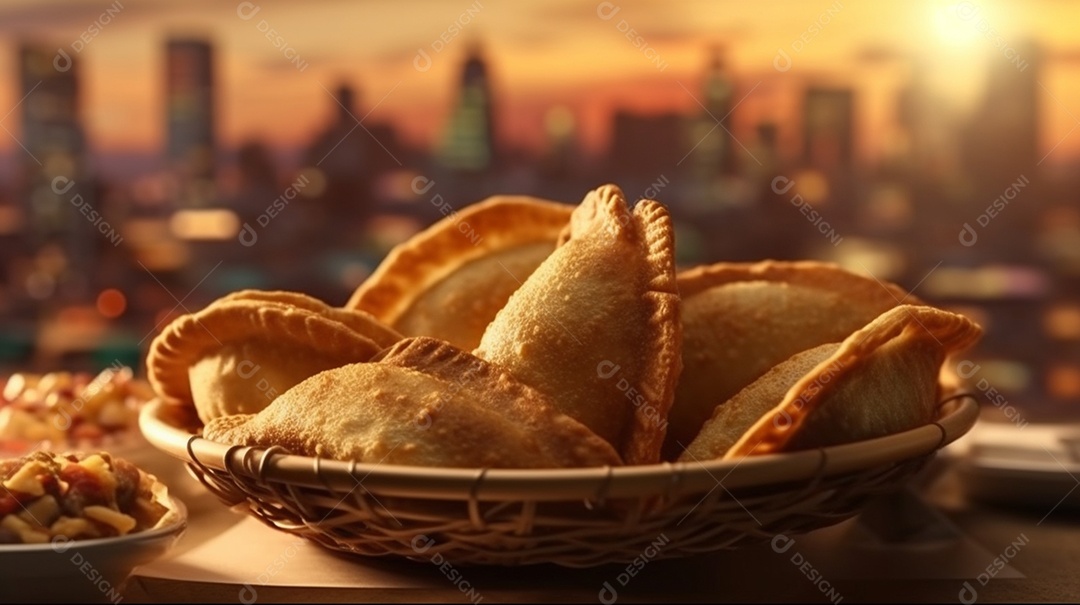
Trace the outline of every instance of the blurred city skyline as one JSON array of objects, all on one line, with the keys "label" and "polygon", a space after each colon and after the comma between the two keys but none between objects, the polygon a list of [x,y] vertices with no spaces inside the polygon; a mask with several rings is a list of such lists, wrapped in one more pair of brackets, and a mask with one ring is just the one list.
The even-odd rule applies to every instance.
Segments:
[{"label": "blurred city skyline", "polygon": [[[1080,22],[1080,5],[1068,3],[945,2],[934,0],[864,4],[777,2],[759,8],[741,4],[656,6],[634,1],[586,3],[484,2],[366,4],[319,2],[295,6],[283,2],[185,3],[118,0],[103,2],[6,3],[0,10],[0,71],[15,73],[15,42],[28,41],[65,51],[81,63],[81,113],[90,152],[98,156],[159,155],[167,137],[161,127],[163,40],[179,33],[207,39],[216,49],[218,84],[215,93],[218,145],[228,151],[257,139],[286,157],[299,152],[334,115],[327,101],[336,86],[346,82],[358,92],[358,108],[373,121],[392,123],[407,145],[431,149],[446,129],[458,70],[469,44],[481,43],[490,64],[501,144],[542,152],[553,107],[572,116],[577,141],[590,158],[604,153],[612,134],[611,115],[619,109],[650,113],[696,111],[710,48],[720,47],[741,101],[733,131],[741,139],[762,120],[788,124],[799,110],[803,79],[852,88],[860,101],[855,109],[857,158],[873,162],[888,152],[896,132],[894,100],[918,67],[944,112],[970,118],[984,89],[989,66],[1011,50],[1019,67],[1029,60],[1016,50],[1034,41],[1042,54],[1039,146],[1052,166],[1068,162],[1080,149],[1080,134],[1072,135],[1080,114],[1080,46],[1070,37],[1070,23]],[[0,174],[9,173],[19,156],[18,128],[9,115],[0,134]],[[0,80],[0,108],[16,109],[21,94],[14,77]]]},{"label": "blurred city skyline", "polygon": [[0,6],[0,68],[10,75],[0,82],[0,151],[0,286],[0,367],[139,365],[148,339],[168,320],[241,288],[295,290],[341,305],[394,246],[437,220],[493,194],[521,194],[574,203],[597,185],[616,182],[632,201],[648,196],[665,204],[673,217],[679,266],[720,261],[818,259],[903,286],[922,299],[966,313],[987,329],[971,359],[988,404],[1003,407],[996,394],[1045,411],[1066,403],[1080,413],[1080,193],[1080,77],[1080,55],[1068,29],[1080,19],[1080,3],[916,2],[651,5],[634,0],[579,3],[405,3],[392,6],[329,2],[293,6],[277,1],[225,3],[115,0]]}]

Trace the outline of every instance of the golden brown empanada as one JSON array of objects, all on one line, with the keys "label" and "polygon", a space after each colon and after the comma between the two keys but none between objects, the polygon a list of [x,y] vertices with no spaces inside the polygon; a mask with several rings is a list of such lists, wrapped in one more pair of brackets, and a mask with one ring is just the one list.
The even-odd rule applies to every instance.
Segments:
[{"label": "golden brown empanada", "polygon": [[289,387],[322,370],[368,359],[401,337],[365,313],[329,307],[318,301],[302,295],[266,292],[244,291],[215,302],[199,312],[178,317],[151,342],[147,360],[148,377],[156,393],[163,399],[193,403],[203,423],[218,416],[259,411]]},{"label": "golden brown empanada", "polygon": [[252,301],[268,303],[275,303],[315,312],[327,318],[341,323],[372,340],[382,347],[387,347],[402,339],[403,335],[380,321],[371,321],[375,318],[367,312],[330,306],[322,301],[302,293],[290,291],[268,291],[248,289],[230,293],[214,301],[211,305],[239,301]]},{"label": "golden brown empanada", "polygon": [[679,461],[697,461],[720,458],[763,416],[779,403],[790,388],[838,349],[841,343],[827,343],[796,354],[777,365],[736,394],[733,398],[716,407],[712,416],[705,422],[697,436],[693,439],[679,457]]},{"label": "golden brown empanada", "polygon": [[682,304],[683,341],[682,356],[684,366],[669,419],[666,457],[675,457],[692,441],[718,404],[722,404],[771,368],[795,354],[824,343],[839,342],[887,310],[902,303],[923,304],[896,286],[849,272],[833,264],[811,261],[784,262],[766,261],[755,263],[720,263],[679,272],[678,281]]},{"label": "golden brown empanada", "polygon": [[291,388],[260,413],[219,418],[208,423],[204,436],[218,442],[246,445],[280,445],[297,454],[360,462],[447,467],[493,468],[542,468],[617,465],[622,461],[611,446],[578,422],[556,410],[544,395],[526,386],[486,362],[443,342],[422,338],[404,340],[382,354],[380,363],[353,364],[319,373]]},{"label": "golden brown empanada", "polygon": [[485,329],[512,294],[554,249],[557,237],[568,222],[574,206],[523,196],[496,196],[468,207],[456,214],[445,218],[393,249],[370,277],[354,293],[345,307],[367,311],[406,336],[432,336],[469,351],[477,346]]},{"label": "golden brown empanada", "polygon": [[550,396],[561,411],[576,419],[615,446],[627,464],[657,463],[680,365],[679,303],[674,273],[672,224],[665,208],[655,201],[643,200],[631,212],[619,188],[609,184],[589,193],[573,214],[559,246],[516,291],[485,332],[475,354],[501,367],[523,382]]},{"label": "golden brown empanada", "polygon": [[981,328],[963,316],[927,306],[902,305],[889,310],[844,340],[838,348],[790,387],[779,402],[761,417],[725,452],[692,452],[699,458],[712,454],[729,459],[752,455],[820,447],[874,438],[915,428],[933,421],[939,398],[938,377],[945,358],[974,344],[981,334]]}]

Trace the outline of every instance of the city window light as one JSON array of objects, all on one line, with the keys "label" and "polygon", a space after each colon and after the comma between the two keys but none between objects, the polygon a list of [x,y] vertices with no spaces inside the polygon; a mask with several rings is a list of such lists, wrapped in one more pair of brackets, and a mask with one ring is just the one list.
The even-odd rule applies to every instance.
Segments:
[{"label": "city window light", "polygon": [[1080,305],[1074,304],[1060,304],[1049,308],[1044,316],[1044,329],[1047,335],[1053,338],[1061,340],[1080,340]]},{"label": "city window light", "polygon": [[1054,399],[1080,399],[1080,366],[1073,364],[1052,364],[1046,372],[1046,389]]},{"label": "city window light", "polygon": [[1030,368],[1022,362],[1001,359],[1003,360],[979,360],[980,370],[980,378],[984,379],[1000,390],[1013,393],[1023,392],[1029,385],[1032,378]]},{"label": "city window light", "polygon": [[1049,286],[1049,280],[1045,272],[1035,267],[991,265],[977,268],[949,267],[940,267],[927,277],[923,285],[925,292],[930,296],[940,298],[957,298],[986,299],[1009,298],[1032,298],[1037,299],[1045,296]]},{"label": "city window light", "polygon": [[847,237],[829,252],[829,258],[843,267],[856,273],[874,276],[879,279],[893,280],[904,273],[906,267],[905,252],[897,246],[866,238]]},{"label": "city window light", "polygon": [[227,240],[236,237],[240,227],[240,222],[235,212],[227,209],[211,209],[203,210],[190,209],[177,211],[170,220],[169,225],[171,232],[180,239],[193,240]]},{"label": "city window light", "polygon": [[22,210],[14,205],[0,204],[0,236],[17,234],[22,230],[24,223],[24,219]]},{"label": "city window light", "polygon": [[114,319],[122,315],[126,309],[127,305],[127,301],[125,295],[117,289],[113,288],[109,288],[99,292],[96,302],[96,307],[98,311],[102,316],[110,319]]}]

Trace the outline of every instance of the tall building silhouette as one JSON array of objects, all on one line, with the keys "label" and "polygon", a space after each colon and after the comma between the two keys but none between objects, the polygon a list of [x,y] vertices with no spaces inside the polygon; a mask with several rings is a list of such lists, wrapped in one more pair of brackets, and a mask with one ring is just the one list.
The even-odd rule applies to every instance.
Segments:
[{"label": "tall building silhouette", "polygon": [[539,163],[539,169],[544,176],[550,178],[565,178],[576,172],[580,168],[581,159],[576,138],[576,121],[574,115],[570,109],[562,105],[558,105],[548,109],[545,115],[544,123],[546,139],[546,147]]},{"label": "tall building silhouette", "polygon": [[332,118],[326,128],[316,136],[306,152],[304,166],[319,176],[325,186],[315,199],[323,215],[318,221],[337,220],[345,220],[362,216],[366,213],[371,174],[369,163],[372,157],[372,147],[377,145],[368,133],[356,124],[361,114],[358,108],[357,94],[350,85],[342,83],[334,90],[333,97],[329,101]]},{"label": "tall building silhouette", "polygon": [[237,182],[236,193],[229,205],[240,217],[242,221],[246,221],[252,224],[256,223],[259,215],[265,212],[268,202],[278,197],[282,188],[279,182],[277,167],[270,150],[262,141],[248,140],[241,144],[236,153]]},{"label": "tall building silhouette", "polygon": [[58,177],[75,181],[84,175],[86,145],[78,114],[80,64],[73,59],[66,63],[66,69],[60,71],[54,63],[56,55],[55,47],[42,45],[24,44],[19,49],[19,72],[21,96],[25,97],[19,107],[22,113],[20,143],[27,153],[21,155],[22,174],[20,190],[25,201],[32,228],[45,232],[62,230],[67,223],[67,206],[51,185],[53,179]]},{"label": "tall building silhouette", "polygon": [[680,160],[686,153],[683,135],[686,123],[684,115],[672,112],[652,115],[635,114],[625,110],[617,110],[613,116],[612,133],[608,157],[613,175],[619,177],[641,179],[647,182],[677,168]]},{"label": "tall building silhouette", "polygon": [[828,172],[852,166],[855,152],[854,119],[854,93],[850,89],[811,87],[805,92],[803,111],[803,163],[808,166]]},{"label": "tall building silhouette", "polygon": [[689,148],[695,148],[689,158],[691,172],[698,178],[711,179],[721,175],[731,175],[737,171],[737,160],[734,149],[736,144],[732,139],[732,113],[734,102],[734,85],[724,62],[723,48],[713,47],[701,91],[704,108],[699,115],[691,119],[689,133]]},{"label": "tall building silhouette", "polygon": [[178,179],[178,205],[185,207],[200,207],[209,205],[215,197],[214,183],[216,158],[214,97],[215,93],[214,53],[210,42],[196,38],[171,38],[166,43],[165,75],[167,140],[166,154],[170,169]]},{"label": "tall building silhouette", "polygon": [[[965,162],[973,193],[971,202],[963,207],[967,215],[964,220],[974,225],[980,220],[987,224],[979,233],[980,254],[1013,262],[1032,261],[1039,257],[1029,234],[1036,232],[1040,213],[1045,206],[1046,198],[1040,167],[1041,157],[1038,141],[1039,129],[1039,100],[1042,93],[1039,80],[1043,61],[1040,48],[1032,42],[1016,44],[1016,60],[1009,60],[1003,53],[993,52],[986,86],[979,104],[967,126],[964,139]],[[1002,206],[991,212],[1008,218],[990,221],[989,215],[983,216],[992,203]]]},{"label": "tall building silhouette", "polygon": [[1039,76],[1042,65],[1041,50],[1033,41],[1016,45],[1017,57],[1023,57],[1019,65],[996,52],[992,57],[986,89],[968,127],[967,146],[968,166],[980,173],[996,177],[995,188],[1010,182],[1022,173],[1033,171],[1040,158],[1038,146],[1039,122],[1038,104],[1040,95]]},{"label": "tall building silhouette", "polygon": [[67,273],[82,279],[91,274],[96,256],[98,229],[105,236],[111,231],[96,203],[93,186],[86,168],[86,143],[79,116],[80,94],[80,64],[75,57],[59,57],[55,46],[24,43],[18,49],[18,63],[21,103],[21,131],[18,141],[21,147],[18,190],[27,220],[27,243],[32,251],[50,245],[62,250],[70,269]]},{"label": "tall building silhouette", "polygon": [[932,61],[924,57],[915,57],[910,62],[911,75],[910,82],[900,90],[896,100],[897,122],[903,137],[906,164],[911,178],[920,182],[935,183],[954,177],[960,158],[960,142],[962,138],[956,113],[948,109],[949,105],[932,86],[930,76]]},{"label": "tall building silhouette", "polygon": [[490,78],[486,61],[482,55],[479,45],[471,44],[468,49],[464,65],[457,99],[438,151],[438,159],[442,165],[454,171],[467,172],[480,172],[492,168],[496,162],[498,149]]}]

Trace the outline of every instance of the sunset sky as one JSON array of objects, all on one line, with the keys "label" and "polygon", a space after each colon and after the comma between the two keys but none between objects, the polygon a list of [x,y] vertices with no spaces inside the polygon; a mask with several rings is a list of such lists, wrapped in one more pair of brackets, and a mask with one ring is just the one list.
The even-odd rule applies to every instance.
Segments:
[{"label": "sunset sky", "polygon": [[[360,89],[360,117],[376,106],[368,120],[391,120],[411,142],[427,143],[438,136],[449,110],[462,57],[469,40],[480,40],[487,52],[496,88],[502,138],[527,145],[541,144],[544,113],[555,104],[567,105],[576,117],[585,146],[595,149],[607,136],[607,117],[614,107],[694,111],[710,46],[722,43],[739,88],[741,119],[787,118],[806,79],[853,86],[859,93],[860,147],[866,155],[876,153],[892,122],[892,100],[909,75],[909,57],[927,61],[947,109],[969,109],[979,93],[989,61],[1009,62],[1004,50],[1034,36],[1047,52],[1047,66],[1038,76],[1044,92],[1042,146],[1059,162],[1080,149],[1080,80],[1079,3],[1058,1],[1014,2],[796,0],[777,2],[616,2],[474,0],[377,2],[260,0],[256,2],[144,0],[4,0],[0,12],[0,116],[19,103],[15,54],[19,39],[37,40],[72,52],[81,33],[89,39],[80,52],[84,98],[82,112],[93,149],[101,151],[157,150],[163,140],[162,75],[165,37],[173,33],[206,35],[217,45],[219,136],[227,147],[252,137],[280,147],[302,145],[329,119],[332,101],[327,92],[344,80]],[[791,56],[791,69],[782,73],[772,67],[779,48]],[[433,59],[427,72],[413,68],[419,48]],[[11,155],[19,149],[9,135],[0,130],[0,149]],[[18,136],[18,109],[1,123]],[[634,28],[642,40],[640,49],[620,29]],[[109,6],[120,11],[106,23],[98,23]],[[261,30],[273,28],[280,37],[280,48]],[[440,50],[440,34],[449,39]]]}]

